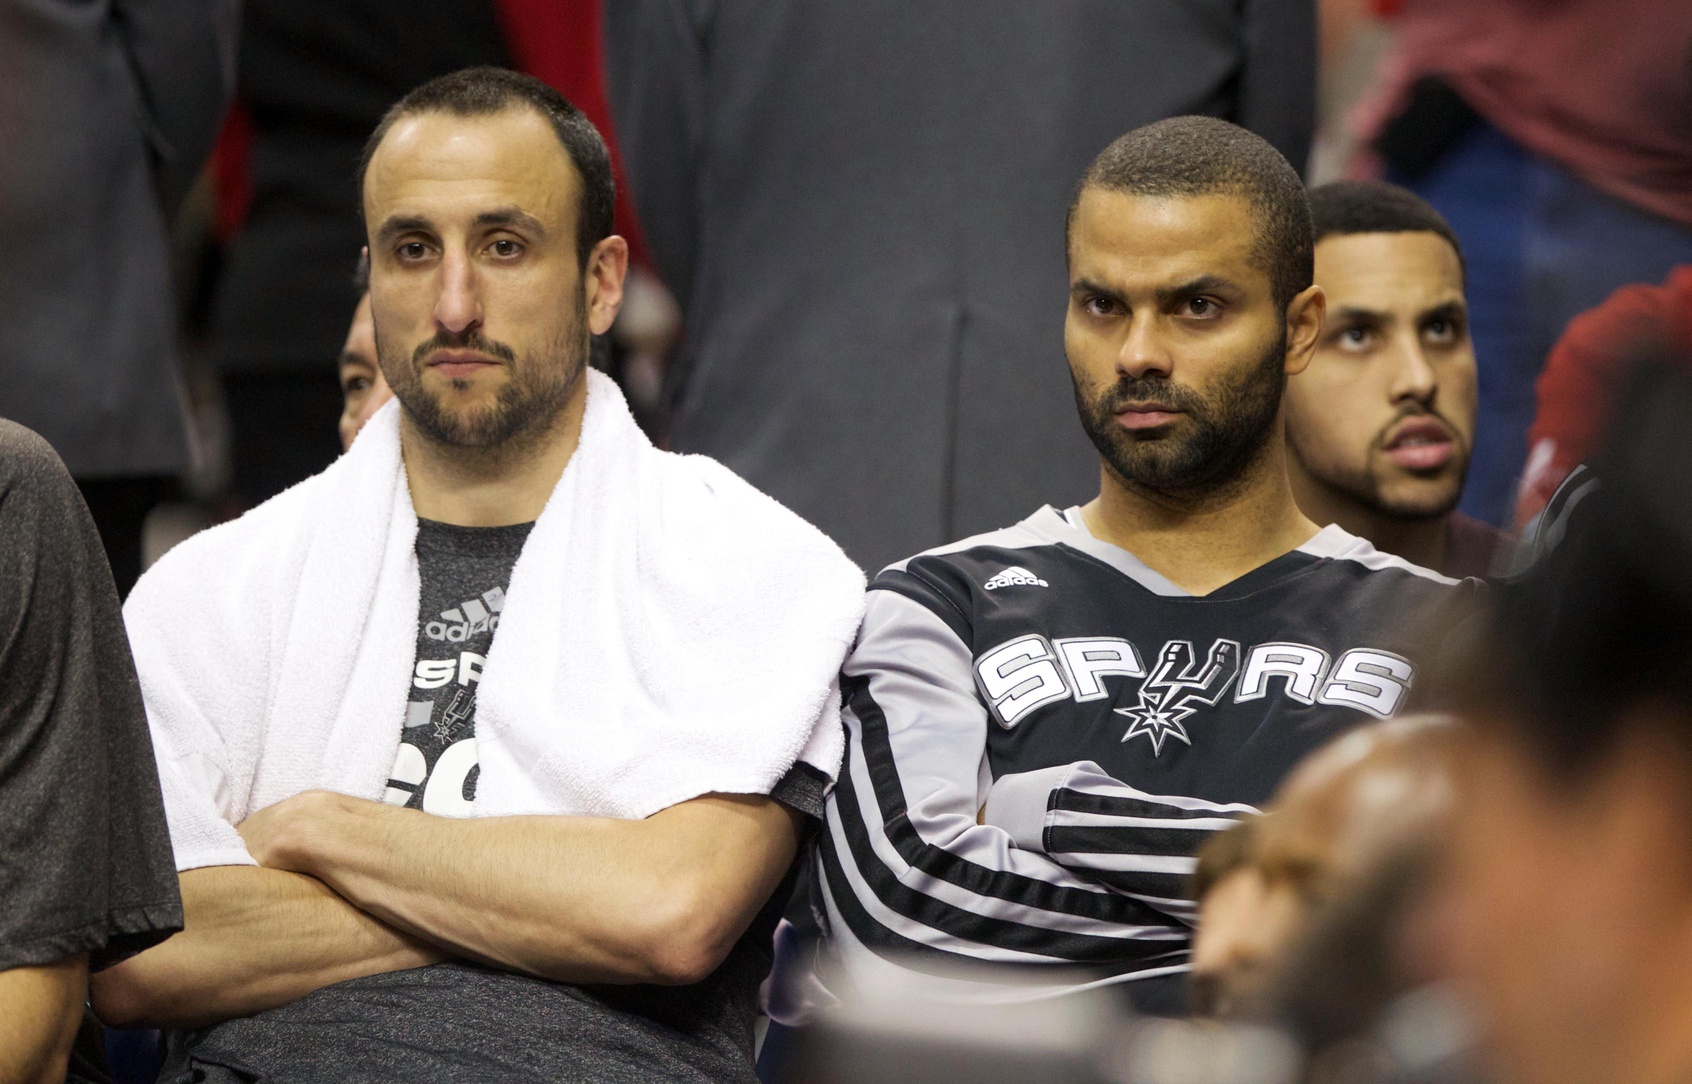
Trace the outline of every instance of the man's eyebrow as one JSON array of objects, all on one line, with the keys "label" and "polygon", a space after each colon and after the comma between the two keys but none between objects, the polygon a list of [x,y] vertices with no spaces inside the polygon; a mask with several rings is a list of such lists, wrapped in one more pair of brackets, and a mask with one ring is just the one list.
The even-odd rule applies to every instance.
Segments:
[{"label": "man's eyebrow", "polygon": [[397,215],[384,220],[376,234],[378,241],[385,241],[402,234],[417,231],[430,231],[430,226],[427,220],[419,216]]},{"label": "man's eyebrow", "polygon": [[1117,301],[1121,301],[1121,294],[1117,291],[1099,284],[1089,279],[1082,277],[1071,283],[1070,294],[1088,294],[1106,298]]},{"label": "man's eyebrow", "polygon": [[1454,298],[1424,310],[1419,314],[1418,319],[1423,321],[1434,318],[1457,319],[1465,318],[1468,312],[1466,302],[1460,298]]},{"label": "man's eyebrow", "polygon": [[1335,321],[1385,323],[1391,319],[1391,315],[1383,311],[1354,306],[1341,306],[1329,311],[1329,319]]},{"label": "man's eyebrow", "polygon": [[477,227],[502,226],[513,227],[538,236],[544,236],[547,232],[543,224],[533,215],[517,207],[507,207],[484,212],[476,216],[474,223]]},{"label": "man's eyebrow", "polygon": [[1178,285],[1160,288],[1154,293],[1160,305],[1209,293],[1238,293],[1240,288],[1232,281],[1213,274],[1203,274]]}]

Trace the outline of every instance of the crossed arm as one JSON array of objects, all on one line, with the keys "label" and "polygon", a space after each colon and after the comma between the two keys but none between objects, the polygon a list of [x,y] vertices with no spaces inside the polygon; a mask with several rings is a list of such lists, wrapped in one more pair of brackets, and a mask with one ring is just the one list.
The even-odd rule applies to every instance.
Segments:
[{"label": "crossed arm", "polygon": [[796,853],[802,816],[768,797],[710,795],[684,802],[639,821],[557,816],[452,819],[319,791],[299,795],[252,815],[239,829],[259,867],[214,867],[182,874],[185,932],[93,978],[95,1007],[109,1024],[190,1027],[273,1008],[338,981],[461,957],[559,981],[686,984],[702,979],[719,964],[779,883]]}]

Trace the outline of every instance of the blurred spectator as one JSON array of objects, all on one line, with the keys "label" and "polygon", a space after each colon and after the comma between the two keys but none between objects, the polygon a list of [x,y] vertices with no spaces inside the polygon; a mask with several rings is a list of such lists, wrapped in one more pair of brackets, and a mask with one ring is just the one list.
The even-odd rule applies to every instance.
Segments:
[{"label": "blurred spectator", "polygon": [[1289,469],[1301,509],[1319,524],[1334,523],[1411,562],[1456,577],[1485,575],[1504,536],[1497,529],[1454,511],[1461,496],[1475,435],[1476,371],[1468,327],[1462,252],[1455,236],[1439,213],[1409,191],[1383,183],[1352,181],[1319,186],[1310,195],[1315,235],[1315,280],[1328,296],[1323,333],[1309,368],[1289,379],[1286,399]]},{"label": "blurred spectator", "polygon": [[10,422],[0,421],[0,674],[0,945],[0,1079],[9,1083],[65,1080],[67,1060],[73,1081],[104,1080],[99,1028],[84,1012],[88,974],[170,937],[183,920],[147,721],[114,589],[92,521],[63,465],[40,437]]},{"label": "blurred spectator", "polygon": [[1535,379],[1568,321],[1625,283],[1660,281],[1674,265],[1692,261],[1692,6],[1683,0],[1490,0],[1373,0],[1376,10],[1393,15],[1398,42],[1372,100],[1360,113],[1362,133],[1383,157],[1387,178],[1410,186],[1441,211],[1460,235],[1468,259],[1473,332],[1480,373],[1479,428],[1463,511],[1491,523],[1505,523],[1525,459]]},{"label": "blurred spectator", "polygon": [[341,412],[342,398],[333,362],[360,296],[344,270],[364,240],[353,177],[364,142],[386,109],[409,90],[435,76],[482,63],[517,68],[543,79],[578,104],[603,132],[608,130],[598,58],[598,6],[589,0],[248,0],[242,28],[239,107],[219,149],[223,228],[229,239],[213,315],[210,349],[223,375],[231,424],[234,488],[243,502],[255,504],[328,465],[338,450],[330,421]]},{"label": "blurred spectator", "polygon": [[1578,499],[1553,499],[1537,562],[1501,589],[1496,626],[1466,673],[1466,710],[1478,737],[1461,767],[1448,921],[1450,966],[1480,1000],[1491,1054],[1505,1079],[1536,1084],[1654,1084],[1685,1079],[1692,1062],[1692,531],[1692,375],[1681,363],[1643,369],[1617,403],[1608,443],[1596,462],[1597,486],[1584,470],[1566,484],[1584,487]]},{"label": "blurred spectator", "polygon": [[1452,797],[1451,767],[1460,732],[1449,717],[1422,715],[1381,722],[1343,736],[1309,756],[1280,787],[1263,815],[1211,840],[1200,854],[1192,892],[1200,908],[1191,975],[1194,1010],[1239,1017],[1267,1011],[1267,998],[1290,954],[1323,910],[1367,882],[1377,870],[1405,854],[1426,848],[1444,829]]},{"label": "blurred spectator", "polygon": [[375,411],[393,397],[379,364],[376,352],[370,297],[367,291],[359,300],[339,358],[339,375],[343,398],[343,407],[338,426],[343,451],[349,448],[357,434]]},{"label": "blurred spectator", "polygon": [[1610,400],[1625,377],[1628,363],[1637,356],[1641,347],[1678,347],[1681,357],[1692,358],[1692,264],[1676,268],[1661,286],[1631,285],[1618,290],[1598,306],[1576,317],[1551,352],[1537,384],[1538,411],[1529,433],[1530,453],[1515,511],[1515,525],[1520,530],[1536,517],[1575,467],[1596,454],[1601,436],[1611,421]]},{"label": "blurred spectator", "polygon": [[1193,941],[1189,977],[1189,1009],[1199,1016],[1240,1017],[1295,928],[1303,910],[1296,892],[1286,883],[1268,881],[1256,861],[1257,817],[1250,817],[1215,835],[1199,851],[1190,894],[1197,905],[1197,930]]},{"label": "blurred spectator", "polygon": [[106,4],[0,3],[0,143],[7,150],[0,180],[0,320],[6,330],[0,349],[0,413],[45,436],[81,484],[122,594],[140,572],[141,524],[168,479],[188,467],[190,452],[177,359],[176,314],[171,292],[167,219],[182,201],[212,143],[232,92],[237,0],[116,0]]},{"label": "blurred spectator", "polygon": [[1094,478],[1092,451],[1076,430],[1059,348],[1066,276],[1059,226],[1076,177],[1105,144],[1125,130],[1171,115],[1205,113],[1231,119],[1265,137],[1300,169],[1308,156],[1314,109],[1314,0],[1192,0],[1178,4],[1100,0],[959,0],[915,6],[900,0],[616,0],[605,5],[608,77],[631,186],[661,274],[681,304],[686,324],[674,445],[714,456],[833,535],[867,569],[948,540],[999,526],[1048,501],[1061,507],[1085,496]]}]

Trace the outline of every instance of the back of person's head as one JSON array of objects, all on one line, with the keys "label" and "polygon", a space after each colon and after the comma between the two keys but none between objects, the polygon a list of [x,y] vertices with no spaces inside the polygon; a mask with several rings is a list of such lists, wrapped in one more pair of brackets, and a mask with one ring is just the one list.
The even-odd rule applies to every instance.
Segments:
[{"label": "back of person's head", "polygon": [[1313,242],[1310,210],[1304,187],[1296,171],[1268,141],[1227,121],[1205,116],[1181,116],[1140,127],[1115,140],[1087,167],[1070,205],[1068,219],[1071,225],[1082,194],[1091,187],[1160,199],[1222,195],[1246,200],[1258,225],[1253,254],[1269,276],[1275,303],[1283,309],[1313,282]]},{"label": "back of person's head", "polygon": [[[1692,376],[1678,365],[1647,364],[1635,370],[1594,470],[1573,477],[1550,503],[1527,568],[1494,591],[1496,613],[1459,668],[1458,701],[1472,725],[1440,907],[1443,949],[1435,953],[1476,1000],[1487,1029],[1486,1048],[1506,1077],[1552,1084],[1668,1079],[1692,1054],[1684,1022],[1692,1012],[1692,678]],[[1645,1019],[1668,1022],[1666,1028],[1635,1027]]]},{"label": "back of person's head", "polygon": [[1674,738],[1692,764],[1692,377],[1684,365],[1646,360],[1636,367],[1618,408],[1607,445],[1590,470],[1571,477],[1538,526],[1531,562],[1496,592],[1495,615],[1469,665],[1459,668],[1459,694],[1482,717],[1511,719],[1520,724],[1517,734],[1554,773],[1573,776],[1598,768],[1643,707],[1661,725],[1675,719]]},{"label": "back of person's head", "polygon": [[1328,237],[1378,233],[1430,232],[1442,237],[1457,255],[1460,269],[1466,269],[1460,240],[1443,215],[1423,198],[1400,186],[1378,181],[1343,180],[1315,187],[1308,192],[1315,244]]},{"label": "back of person's head", "polygon": [[363,193],[365,175],[377,149],[393,126],[403,117],[432,112],[462,117],[492,116],[514,109],[530,109],[542,115],[549,123],[579,175],[582,186],[576,226],[578,261],[584,267],[595,245],[613,232],[614,184],[608,148],[602,136],[585,115],[556,90],[532,76],[497,67],[482,66],[464,69],[427,81],[404,96],[389,109],[365,144],[357,172],[358,190]]}]

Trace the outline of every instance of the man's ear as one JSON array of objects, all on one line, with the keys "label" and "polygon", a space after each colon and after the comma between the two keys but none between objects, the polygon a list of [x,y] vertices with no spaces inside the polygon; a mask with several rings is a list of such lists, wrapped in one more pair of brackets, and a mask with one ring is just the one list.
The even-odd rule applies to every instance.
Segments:
[{"label": "man's ear", "polygon": [[1326,299],[1321,286],[1312,285],[1295,296],[1286,309],[1287,340],[1286,345],[1285,372],[1289,375],[1295,375],[1303,371],[1311,361],[1319,340],[1325,315]]},{"label": "man's ear", "polygon": [[622,303],[624,284],[628,268],[629,249],[625,239],[616,235],[611,235],[598,242],[588,256],[583,277],[584,300],[590,329],[593,334],[603,334],[610,330]]}]

